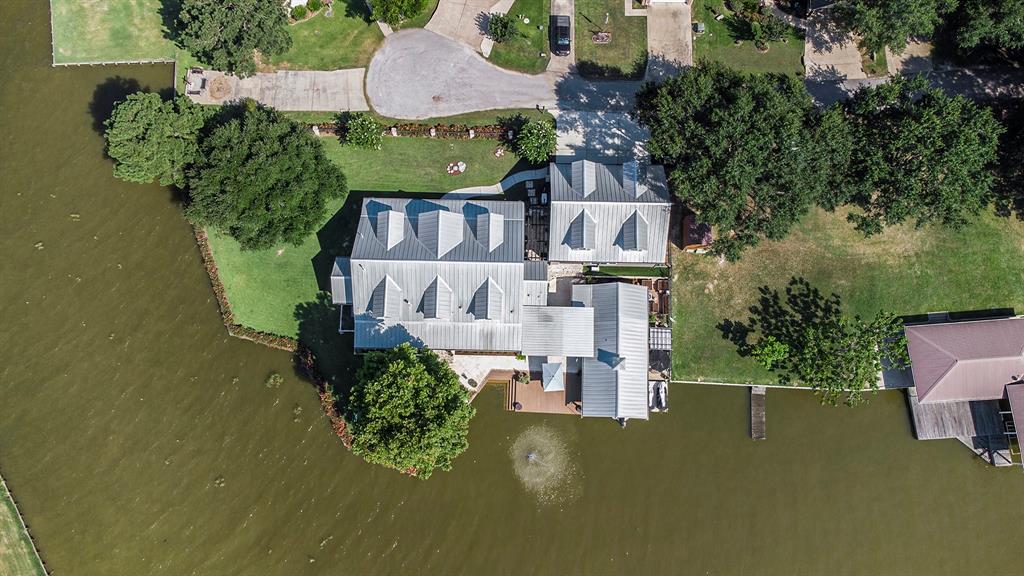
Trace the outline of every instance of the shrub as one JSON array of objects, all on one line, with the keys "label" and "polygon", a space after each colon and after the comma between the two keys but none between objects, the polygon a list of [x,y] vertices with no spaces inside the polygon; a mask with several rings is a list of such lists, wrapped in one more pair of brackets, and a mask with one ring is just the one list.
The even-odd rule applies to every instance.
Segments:
[{"label": "shrub", "polygon": [[511,39],[517,35],[515,19],[507,14],[495,13],[490,13],[488,21],[488,33],[492,40],[499,43],[504,42]]},{"label": "shrub", "polygon": [[319,11],[323,4],[321,0],[307,0],[306,6],[310,12],[314,12]]},{"label": "shrub", "polygon": [[382,133],[383,129],[380,123],[370,116],[362,113],[357,113],[349,116],[345,125],[343,143],[363,148],[379,150],[382,146],[383,137]]},{"label": "shrub", "polygon": [[789,27],[784,21],[773,14],[768,13],[764,15],[760,23],[764,38],[768,41],[781,41],[785,36]]},{"label": "shrub", "polygon": [[550,122],[539,120],[533,120],[526,123],[516,137],[516,151],[519,156],[533,163],[539,163],[546,162],[557,146],[557,139],[554,126]]},{"label": "shrub", "polygon": [[373,0],[372,5],[372,19],[382,21],[392,26],[397,26],[404,20],[413,18],[422,13],[425,9],[427,4],[426,0]]},{"label": "shrub", "polygon": [[308,10],[306,6],[299,5],[292,8],[291,13],[292,18],[296,20],[300,20],[306,17],[308,13]]}]

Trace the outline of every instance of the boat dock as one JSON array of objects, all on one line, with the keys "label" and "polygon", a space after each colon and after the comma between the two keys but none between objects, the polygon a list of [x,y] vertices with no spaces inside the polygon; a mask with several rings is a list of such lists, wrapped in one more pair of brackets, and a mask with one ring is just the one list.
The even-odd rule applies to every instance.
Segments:
[{"label": "boat dock", "polygon": [[766,419],[765,406],[766,388],[762,386],[752,386],[750,389],[750,434],[752,439],[757,440],[764,440],[766,437]]},{"label": "boat dock", "polygon": [[947,439],[957,439],[985,461],[999,467],[1013,465],[1008,442],[1005,435],[1005,427],[998,400],[951,402],[920,404],[915,389],[909,388],[907,394],[916,438],[920,440]]}]

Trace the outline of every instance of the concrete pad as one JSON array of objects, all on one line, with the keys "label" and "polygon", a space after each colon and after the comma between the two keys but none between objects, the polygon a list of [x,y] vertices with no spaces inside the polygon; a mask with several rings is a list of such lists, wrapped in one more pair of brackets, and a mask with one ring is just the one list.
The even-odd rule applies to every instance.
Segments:
[{"label": "concrete pad", "polygon": [[814,13],[807,21],[807,26],[804,57],[807,79],[811,81],[822,81],[841,82],[847,80],[857,80],[867,78],[862,68],[860,54],[855,38],[837,26],[826,10]]},{"label": "concrete pad", "polygon": [[622,111],[591,111],[560,110],[555,114],[557,121],[557,136],[558,142],[555,155],[555,162],[570,162],[581,159],[609,162],[622,162],[637,159],[645,159],[647,155],[644,147],[649,134],[629,117],[627,113]]},{"label": "concrete pad", "polygon": [[649,58],[646,80],[654,80],[676,74],[683,68],[693,64],[691,6],[681,2],[658,2],[647,6],[647,38]]},{"label": "concrete pad", "polygon": [[932,44],[926,41],[910,40],[905,50],[899,54],[894,54],[890,49],[886,48],[887,63],[890,74],[901,73],[907,75],[930,72],[934,69],[932,57]]},{"label": "concrete pad", "polygon": [[[363,111],[370,110],[364,95],[363,86],[366,69],[360,68],[334,71],[282,71],[274,73],[259,73],[245,79],[215,71],[204,71],[207,88],[197,95],[188,94],[192,100],[201,104],[222,104],[244,98],[249,98],[282,111]],[[210,94],[210,88],[216,84],[226,89],[215,98]]]},{"label": "concrete pad", "polygon": [[495,4],[494,0],[440,0],[436,10],[425,28],[436,33],[465,44],[474,50],[480,52],[482,43],[485,38],[486,24],[486,15],[492,11],[491,7]]}]

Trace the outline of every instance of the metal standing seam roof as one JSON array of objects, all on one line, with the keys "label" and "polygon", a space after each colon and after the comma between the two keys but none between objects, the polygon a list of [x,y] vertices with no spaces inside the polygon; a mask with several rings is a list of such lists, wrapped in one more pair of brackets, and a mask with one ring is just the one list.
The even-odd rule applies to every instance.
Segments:
[{"label": "metal standing seam roof", "polygon": [[523,348],[522,353],[528,356],[560,356],[593,357],[595,352],[594,341],[594,323],[595,313],[594,308],[545,306],[524,306],[522,318],[523,324]]},{"label": "metal standing seam roof", "polygon": [[332,267],[331,278],[331,284],[332,302],[335,304],[347,305],[352,303],[351,268],[349,258],[337,257]]},{"label": "metal standing seam roof", "polygon": [[1024,377],[1024,318],[1003,319],[912,325],[905,328],[915,388],[919,402],[923,404],[935,402],[999,399],[1003,397],[1005,387]]},{"label": "metal standing seam roof", "polygon": [[583,358],[582,379],[582,416],[648,419],[648,294],[647,287],[622,283],[573,286],[573,303],[594,308],[595,357]]},{"label": "metal standing seam roof", "polygon": [[671,208],[668,188],[663,167],[633,163],[621,164],[602,164],[582,160],[569,164],[550,164],[551,190],[549,260],[560,262],[626,263],[662,263],[666,260]]},{"label": "metal standing seam roof", "polygon": [[[519,202],[367,198],[364,202],[351,259],[349,280],[356,348],[387,348],[405,342],[437,349],[519,352],[521,345],[521,303],[524,289],[523,242],[523,204]],[[402,222],[401,241],[389,241],[397,234],[395,222]],[[383,221],[389,233],[382,239],[378,229]]]},{"label": "metal standing seam roof", "polygon": [[1024,429],[1024,383],[1019,383],[1006,386],[1006,394],[1008,398],[1015,427],[1019,435]]}]

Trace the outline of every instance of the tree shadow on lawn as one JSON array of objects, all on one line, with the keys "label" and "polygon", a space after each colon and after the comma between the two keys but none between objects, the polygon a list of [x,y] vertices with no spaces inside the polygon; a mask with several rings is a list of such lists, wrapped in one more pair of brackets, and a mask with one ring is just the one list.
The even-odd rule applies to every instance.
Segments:
[{"label": "tree shadow on lawn", "polygon": [[763,337],[771,337],[797,351],[808,326],[833,324],[842,317],[842,300],[835,292],[826,297],[804,277],[792,277],[785,289],[785,300],[779,291],[766,285],[758,288],[760,295],[758,303],[749,308],[750,316],[746,321],[725,319],[717,326],[723,338],[733,343],[742,358],[753,354],[753,345],[748,339],[753,332],[759,331]]},{"label": "tree shadow on lawn", "polygon": [[345,7],[344,16],[348,18],[359,19],[368,24],[375,24],[369,7],[369,3],[358,0],[335,0],[335,9],[338,3],[343,3]]},{"label": "tree shadow on lawn", "polygon": [[181,32],[179,18],[181,10],[181,0],[162,0],[159,12],[161,17],[163,27],[164,37],[176,43]]}]

